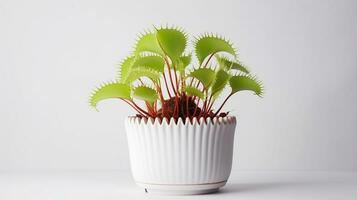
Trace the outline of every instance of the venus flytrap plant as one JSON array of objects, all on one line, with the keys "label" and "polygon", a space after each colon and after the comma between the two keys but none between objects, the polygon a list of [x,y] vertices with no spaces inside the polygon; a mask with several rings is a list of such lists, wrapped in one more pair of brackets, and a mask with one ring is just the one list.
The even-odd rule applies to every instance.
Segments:
[{"label": "venus flytrap plant", "polygon": [[[246,90],[254,92],[258,96],[262,96],[262,84],[258,81],[256,77],[251,75],[249,70],[237,59],[236,50],[228,40],[213,34],[205,34],[195,39],[194,44],[195,56],[198,61],[197,67],[192,60],[192,54],[185,53],[187,46],[187,34],[179,28],[163,27],[156,28],[143,34],[138,38],[133,53],[120,64],[120,73],[117,79],[113,82],[107,83],[95,90],[90,98],[90,105],[96,108],[98,102],[107,99],[114,98],[121,99],[132,107],[140,117],[165,118],[183,118],[227,116],[227,113],[221,111],[223,107],[230,97],[238,92]],[[228,85],[232,90],[216,110],[213,106],[220,95]],[[144,102],[138,104],[138,100]]]}]

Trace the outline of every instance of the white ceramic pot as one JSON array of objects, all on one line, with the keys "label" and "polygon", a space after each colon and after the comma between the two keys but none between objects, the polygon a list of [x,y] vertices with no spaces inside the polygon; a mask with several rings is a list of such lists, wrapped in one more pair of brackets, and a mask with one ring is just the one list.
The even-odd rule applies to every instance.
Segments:
[{"label": "white ceramic pot", "polygon": [[185,194],[200,194],[213,192],[217,191],[220,187],[224,186],[231,172],[233,149],[234,134],[236,125],[236,121],[235,117],[230,117],[207,119],[205,122],[202,117],[198,122],[195,118],[191,123],[187,118],[184,123],[180,118],[176,124],[173,119],[169,121],[165,120],[151,119],[148,120],[135,117],[129,117],[125,124],[129,148],[131,166],[132,174],[136,183],[150,193]]}]

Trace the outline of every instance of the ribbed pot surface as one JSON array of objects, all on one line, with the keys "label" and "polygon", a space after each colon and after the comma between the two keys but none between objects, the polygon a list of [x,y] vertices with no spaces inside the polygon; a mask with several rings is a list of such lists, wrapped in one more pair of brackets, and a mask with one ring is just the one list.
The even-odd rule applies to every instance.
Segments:
[{"label": "ribbed pot surface", "polygon": [[180,118],[175,124],[174,120],[166,121],[168,120],[150,119],[148,120],[135,117],[129,117],[125,123],[129,148],[132,173],[134,178],[137,183],[146,184],[182,185],[193,184],[209,184],[222,182],[227,180],[231,172],[233,149],[234,134],[236,125],[236,117],[230,117],[207,119],[206,121],[202,118],[199,120],[194,119],[191,123],[187,118],[184,123]]}]

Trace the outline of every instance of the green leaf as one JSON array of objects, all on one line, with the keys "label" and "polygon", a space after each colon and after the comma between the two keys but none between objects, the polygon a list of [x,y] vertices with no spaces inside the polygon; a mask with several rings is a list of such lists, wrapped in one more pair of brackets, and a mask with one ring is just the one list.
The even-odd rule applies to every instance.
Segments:
[{"label": "green leaf", "polygon": [[185,34],[181,31],[176,29],[170,28],[162,28],[157,30],[156,36],[158,41],[161,48],[165,53],[167,55],[172,59],[170,60],[175,60],[179,58],[185,50],[187,41]]},{"label": "green leaf", "polygon": [[136,67],[131,70],[126,78],[126,79],[123,80],[122,79],[123,83],[130,84],[135,81],[142,77],[146,77],[153,81],[154,83],[158,83],[159,79],[160,81],[161,73],[154,71],[148,68],[142,67]]},{"label": "green leaf", "polygon": [[203,84],[206,89],[211,85],[215,78],[215,73],[212,69],[206,68],[198,68],[190,73],[189,76],[190,77],[196,78],[198,80]]},{"label": "green leaf", "polygon": [[215,36],[205,35],[196,41],[195,46],[196,55],[199,61],[200,65],[202,64],[206,57],[212,54],[214,54],[218,52],[225,52],[230,54],[234,56],[235,57],[236,56],[236,52],[231,43],[228,41],[222,38]]},{"label": "green leaf", "polygon": [[229,74],[225,71],[221,69],[216,73],[216,77],[214,83],[213,83],[211,92],[212,96],[216,97],[217,96],[221,93],[227,84],[230,78],[230,74]]},{"label": "green leaf", "polygon": [[203,99],[205,96],[203,92],[202,92],[198,89],[194,87],[188,86],[185,87],[185,92],[186,92],[188,96],[196,96],[200,98],[201,99]]},{"label": "green leaf", "polygon": [[248,74],[249,72],[249,70],[242,64],[238,62],[230,61],[229,59],[222,56],[216,56],[218,63],[221,69],[226,69],[228,70],[233,69],[241,71]]},{"label": "green leaf", "polygon": [[187,66],[191,63],[192,55],[190,54],[188,55],[181,56],[179,59],[178,57],[178,59],[176,63],[177,63],[177,68],[176,66],[177,71],[178,71],[183,74],[184,73]]},{"label": "green leaf", "polygon": [[133,90],[133,97],[137,99],[143,100],[147,102],[154,103],[158,98],[158,96],[155,90],[151,88],[144,86],[139,86]]},{"label": "green leaf", "polygon": [[163,73],[164,71],[164,63],[165,65],[163,58],[159,56],[151,55],[149,56],[138,56],[133,64],[133,68],[139,67],[148,68],[157,72]]},{"label": "green leaf", "polygon": [[135,51],[134,51],[136,55],[139,55],[140,53],[149,52],[161,55],[162,57],[164,54],[158,42],[156,37],[156,33],[150,32],[141,36],[138,40],[136,44]]},{"label": "green leaf", "polygon": [[127,99],[131,99],[131,95],[130,94],[131,90],[130,86],[125,84],[119,83],[109,83],[95,90],[91,97],[90,98],[90,104],[91,106],[96,107],[97,103],[102,100],[112,98],[118,98]]},{"label": "green leaf", "polygon": [[245,75],[240,75],[236,76],[232,76],[229,81],[230,85],[232,89],[232,93],[235,93],[239,91],[248,90],[253,91],[256,95],[261,96],[262,94],[262,86],[260,82],[258,81],[253,77]]},{"label": "green leaf", "polygon": [[120,81],[118,82],[125,82],[122,80],[126,80],[128,75],[129,75],[130,72],[134,61],[135,60],[135,56],[130,56],[125,59],[124,60],[120,65],[120,75],[118,80]]}]

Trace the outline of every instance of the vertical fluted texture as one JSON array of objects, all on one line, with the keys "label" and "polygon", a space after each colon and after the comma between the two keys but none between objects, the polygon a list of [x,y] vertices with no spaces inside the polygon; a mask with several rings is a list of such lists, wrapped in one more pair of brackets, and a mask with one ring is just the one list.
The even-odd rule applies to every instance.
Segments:
[{"label": "vertical fluted texture", "polygon": [[234,134],[236,123],[235,117],[229,117],[209,119],[205,121],[202,117],[198,122],[195,118],[191,123],[187,118],[185,122],[180,119],[176,122],[172,121],[153,119],[148,120],[132,117],[125,121],[133,177],[136,181],[141,183],[162,184],[200,184],[221,182],[227,180],[230,174],[232,162]]}]

